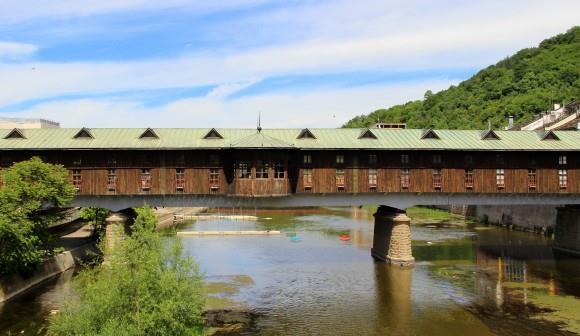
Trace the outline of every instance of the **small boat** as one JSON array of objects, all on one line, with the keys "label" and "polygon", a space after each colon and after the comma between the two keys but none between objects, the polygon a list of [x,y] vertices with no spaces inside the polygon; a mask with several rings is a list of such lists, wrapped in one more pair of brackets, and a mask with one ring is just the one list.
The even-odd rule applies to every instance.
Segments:
[{"label": "small boat", "polygon": [[294,242],[298,242],[302,241],[302,238],[301,238],[297,236],[292,236],[290,239],[290,241]]}]

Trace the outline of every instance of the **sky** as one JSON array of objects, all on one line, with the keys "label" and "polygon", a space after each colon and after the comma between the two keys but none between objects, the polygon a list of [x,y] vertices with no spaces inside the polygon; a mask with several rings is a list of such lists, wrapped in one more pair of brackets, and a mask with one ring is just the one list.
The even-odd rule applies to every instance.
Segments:
[{"label": "sky", "polygon": [[410,0],[355,1],[299,0],[223,0],[219,1],[153,0],[0,0],[0,117],[21,117],[44,118],[60,122],[62,127],[254,127],[259,113],[264,127],[338,127],[355,116],[423,97],[426,90],[438,91],[465,80],[484,67],[493,64],[523,48],[535,46],[544,39],[563,32],[579,23],[580,0],[535,0],[446,0],[432,1]]}]

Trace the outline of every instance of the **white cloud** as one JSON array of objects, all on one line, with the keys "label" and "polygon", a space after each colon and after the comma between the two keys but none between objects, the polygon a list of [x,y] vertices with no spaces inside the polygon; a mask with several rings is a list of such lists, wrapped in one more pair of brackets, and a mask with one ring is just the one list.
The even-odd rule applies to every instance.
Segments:
[{"label": "white cloud", "polygon": [[0,61],[3,59],[13,60],[14,59],[20,59],[29,56],[37,51],[38,47],[32,44],[11,42],[5,41],[0,41]]},{"label": "white cloud", "polygon": [[178,100],[159,107],[146,107],[137,101],[123,101],[91,100],[87,99],[51,102],[38,105],[16,114],[20,117],[39,117],[59,121],[63,127],[231,127],[255,127],[257,114],[261,112],[263,127],[338,127],[354,116],[397,103],[403,103],[410,99],[420,99],[428,88],[437,91],[457,82],[452,80],[442,80],[396,85],[381,85],[352,88],[320,90],[311,92],[277,93],[242,97],[235,99],[220,99],[216,97],[204,97]]}]

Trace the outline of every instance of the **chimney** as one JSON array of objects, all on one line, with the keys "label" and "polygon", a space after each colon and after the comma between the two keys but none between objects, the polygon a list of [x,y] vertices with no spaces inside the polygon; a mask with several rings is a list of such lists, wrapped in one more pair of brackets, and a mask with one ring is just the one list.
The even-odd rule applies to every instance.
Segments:
[{"label": "chimney", "polygon": [[509,116],[508,119],[508,128],[506,129],[511,130],[514,126],[514,118],[513,116]]},{"label": "chimney", "polygon": [[580,131],[580,122],[578,122],[577,125],[576,130],[579,131]]}]

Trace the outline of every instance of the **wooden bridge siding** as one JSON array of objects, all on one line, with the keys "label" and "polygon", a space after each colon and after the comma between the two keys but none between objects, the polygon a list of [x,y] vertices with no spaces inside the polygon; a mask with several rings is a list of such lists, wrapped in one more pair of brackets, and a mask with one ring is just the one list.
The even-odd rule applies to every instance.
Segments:
[{"label": "wooden bridge siding", "polygon": [[[14,161],[24,160],[34,155],[53,163],[61,163],[70,169],[81,169],[83,182],[82,194],[107,194],[106,186],[107,168],[117,168],[117,194],[140,194],[140,169],[150,167],[152,175],[152,186],[149,193],[160,194],[175,194],[175,167],[185,168],[186,182],[184,193],[203,194],[209,193],[209,154],[218,152],[223,160],[232,160],[237,157],[253,161],[258,158],[267,157],[272,161],[294,155],[293,164],[302,168],[302,153],[289,155],[281,151],[264,152],[258,151],[234,153],[234,158],[227,158],[228,153],[224,151],[148,151],[139,153],[135,151],[120,151],[116,153],[112,151],[46,151],[42,152],[16,151],[0,153],[2,166],[8,166]],[[497,192],[495,170],[501,166],[505,169],[505,192],[527,192],[527,169],[531,167],[530,158],[536,157],[537,186],[536,193],[580,192],[580,156],[576,153],[560,153],[556,152],[542,153],[514,153],[504,152],[504,165],[496,164],[494,152],[473,152],[474,184],[473,192]],[[368,154],[373,153],[326,151],[313,151],[312,155],[313,161],[313,193],[329,193],[336,192],[336,154],[344,154],[345,161],[346,192],[368,192]],[[464,192],[465,152],[407,152],[410,156],[411,182],[410,191],[425,192],[433,191],[432,176],[432,154],[439,153],[442,157],[442,165],[443,192]],[[377,192],[400,192],[400,155],[405,152],[392,152],[377,152],[378,181]],[[274,180],[258,181],[253,190],[259,195],[276,194],[284,194],[283,189],[290,190],[289,180],[279,184]],[[568,188],[561,191],[558,185],[558,155],[567,154]],[[242,194],[251,194],[251,189],[234,183],[230,186],[226,183],[225,172],[221,168],[220,193],[242,190]],[[302,169],[299,169],[297,182],[297,192],[303,192]],[[73,163],[77,156],[82,154],[82,164],[77,167]],[[115,158],[117,162],[114,167],[110,167],[106,159]],[[352,158],[358,154],[357,165]],[[270,166],[270,176],[273,176],[273,170]],[[177,160],[181,153],[183,160]],[[358,176],[355,184],[353,176]]]}]

